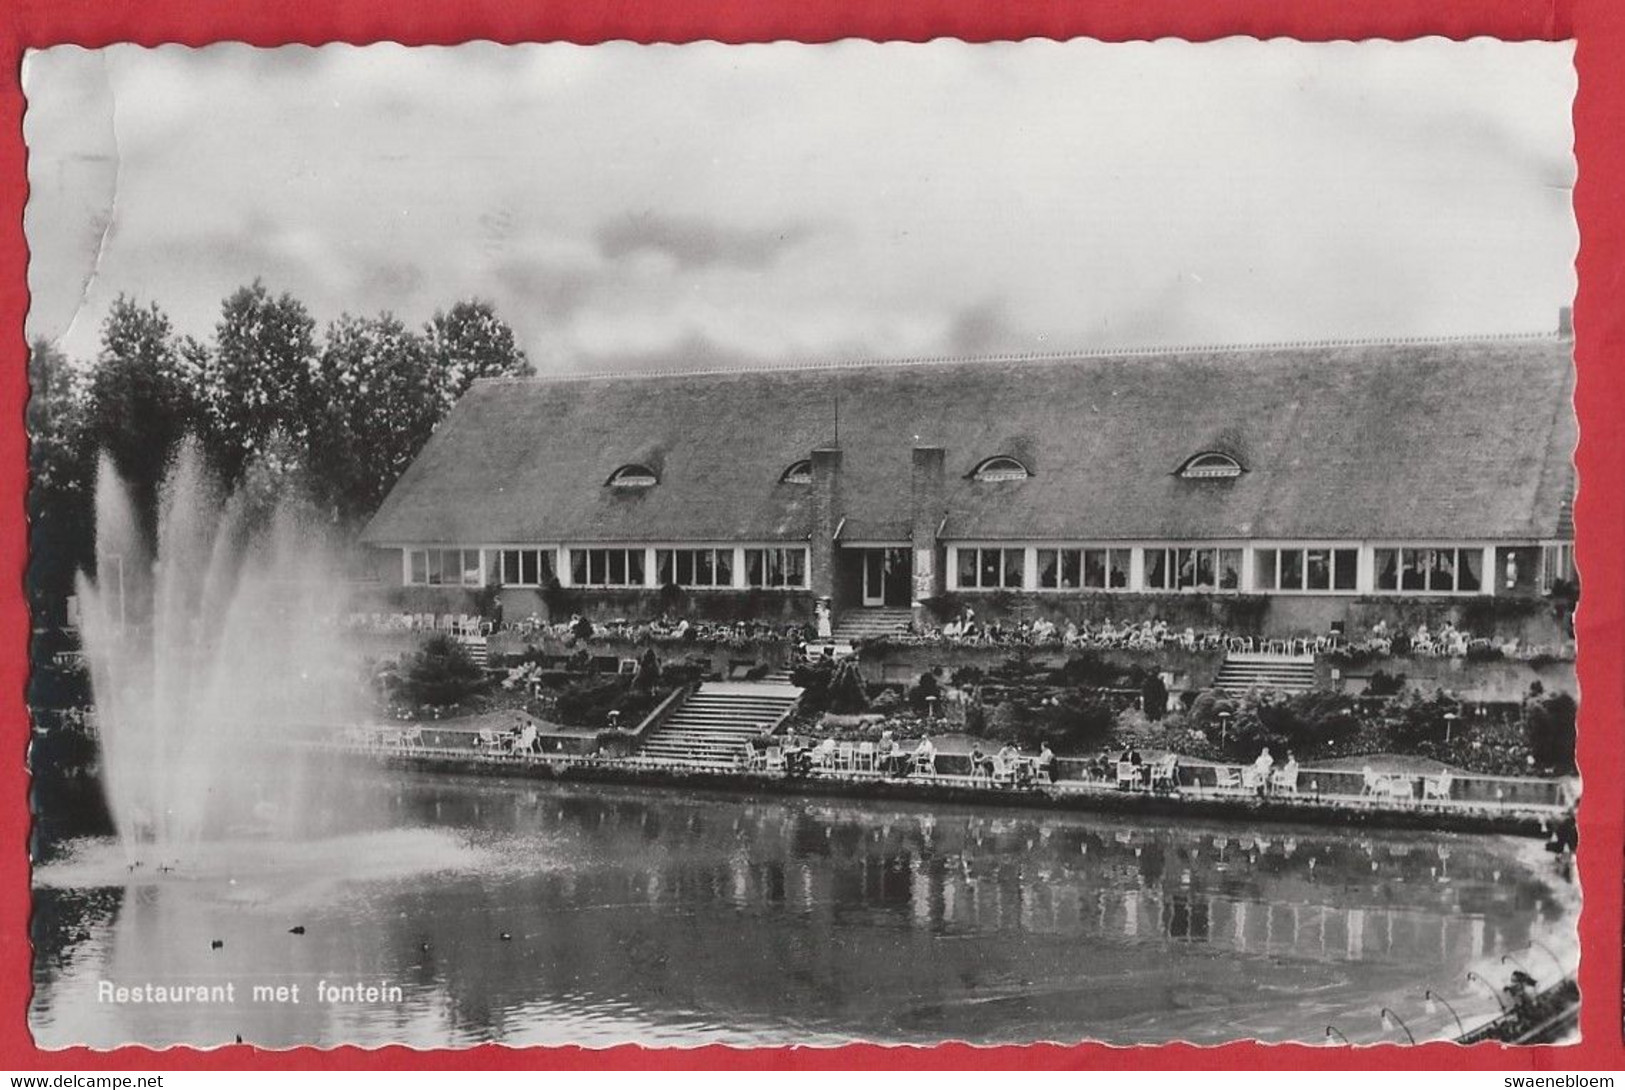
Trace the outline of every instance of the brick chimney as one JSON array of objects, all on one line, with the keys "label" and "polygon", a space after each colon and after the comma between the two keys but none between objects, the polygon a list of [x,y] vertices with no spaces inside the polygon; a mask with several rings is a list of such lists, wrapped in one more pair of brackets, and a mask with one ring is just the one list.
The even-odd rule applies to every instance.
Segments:
[{"label": "brick chimney", "polygon": [[832,599],[834,594],[836,546],[834,536],[842,517],[840,486],[842,451],[838,448],[818,448],[811,453],[813,523],[810,544],[810,586],[816,598]]},{"label": "brick chimney", "polygon": [[916,612],[916,620],[920,620],[921,601],[942,595],[945,586],[937,534],[946,510],[945,469],[945,449],[937,446],[915,446],[912,452],[911,477],[911,533],[913,585],[912,599]]}]

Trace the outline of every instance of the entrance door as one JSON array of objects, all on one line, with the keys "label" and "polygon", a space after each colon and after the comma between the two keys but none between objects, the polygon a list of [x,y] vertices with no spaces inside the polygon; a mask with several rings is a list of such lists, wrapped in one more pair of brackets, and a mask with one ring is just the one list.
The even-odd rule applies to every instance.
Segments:
[{"label": "entrance door", "polygon": [[906,548],[878,548],[863,550],[863,571],[862,604],[866,607],[893,606],[907,606],[911,600],[912,586],[910,551]]},{"label": "entrance door", "polygon": [[876,607],[884,604],[887,578],[886,549],[866,549],[864,553],[862,603],[866,607]]}]

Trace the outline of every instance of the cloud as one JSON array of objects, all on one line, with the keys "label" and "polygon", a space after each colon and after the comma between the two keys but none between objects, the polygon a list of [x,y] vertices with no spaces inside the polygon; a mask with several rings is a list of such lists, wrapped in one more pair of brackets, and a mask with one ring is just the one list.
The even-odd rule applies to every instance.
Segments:
[{"label": "cloud", "polygon": [[696,217],[679,217],[647,212],[618,217],[600,224],[594,235],[602,255],[614,261],[644,253],[663,254],[684,269],[724,266],[757,269],[773,264],[783,253],[806,239],[812,232],[804,225],[795,224],[781,229],[757,229],[727,225]]}]

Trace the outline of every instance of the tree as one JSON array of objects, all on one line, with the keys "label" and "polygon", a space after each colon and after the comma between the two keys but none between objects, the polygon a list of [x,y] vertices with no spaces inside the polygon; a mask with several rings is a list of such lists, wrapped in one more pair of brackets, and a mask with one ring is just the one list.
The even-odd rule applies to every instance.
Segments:
[{"label": "tree", "polygon": [[444,407],[432,376],[425,341],[387,312],[371,319],[344,315],[327,327],[312,386],[322,392],[308,436],[309,462],[313,490],[339,521],[352,522],[370,515],[421,448],[443,415]]},{"label": "tree", "polygon": [[233,484],[250,458],[263,453],[272,433],[280,431],[296,444],[303,444],[309,437],[312,418],[322,407],[315,379],[316,361],[314,323],[302,303],[285,293],[274,298],[258,279],[251,285],[240,289],[224,300],[213,353],[191,353],[187,358],[202,370],[208,419],[209,445],[218,471],[228,484]]},{"label": "tree", "polygon": [[1564,773],[1572,772],[1575,767],[1576,725],[1577,706],[1573,697],[1560,691],[1529,697],[1524,706],[1524,723],[1527,742],[1530,752],[1540,766]]},{"label": "tree", "polygon": [[441,403],[441,412],[447,411],[476,379],[507,376],[522,377],[532,374],[533,370],[524,352],[517,347],[512,329],[497,317],[490,303],[473,298],[460,302],[444,312],[437,312],[424,330],[436,392]]},{"label": "tree", "polygon": [[28,587],[35,615],[61,621],[60,606],[72,592],[74,573],[90,565],[94,538],[92,499],[95,454],[86,439],[85,417],[86,393],[81,373],[72,367],[62,351],[40,338],[30,345],[28,368],[30,397],[25,415],[29,442],[30,482],[27,503],[30,539]]},{"label": "tree", "polygon": [[187,382],[168,317],[154,303],[144,307],[122,294],[114,303],[102,327],[102,345],[88,385],[85,409],[85,440],[92,449],[105,450],[128,487],[139,517],[150,533],[156,520],[157,490],[178,442],[198,417],[196,390]]}]

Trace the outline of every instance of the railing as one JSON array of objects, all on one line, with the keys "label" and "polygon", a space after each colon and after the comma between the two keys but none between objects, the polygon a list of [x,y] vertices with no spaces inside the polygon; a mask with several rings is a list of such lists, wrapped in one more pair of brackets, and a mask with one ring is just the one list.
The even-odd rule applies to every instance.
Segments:
[{"label": "railing", "polygon": [[[1229,799],[1240,802],[1264,799],[1276,805],[1345,811],[1523,815],[1558,819],[1571,811],[1567,801],[1534,802],[1523,798],[1413,798],[1322,791],[1269,791],[1261,796],[1256,787],[1224,787],[1203,782],[1210,766],[1181,766],[1177,785],[1160,793],[1165,797],[1186,800]],[[384,730],[362,738],[354,735],[331,742],[307,743],[324,749],[378,757],[401,756],[533,767],[615,769],[677,772],[699,770],[727,774],[741,773],[677,758],[519,751],[426,745],[410,739],[410,732]],[[971,772],[967,756],[939,754],[936,758],[937,772],[913,773],[906,779],[928,785],[970,788],[994,788],[1066,795],[1158,794],[1145,785],[1126,790],[1118,785],[1114,770],[1109,778],[1062,775],[1063,770],[1083,763],[1074,758],[1058,758],[1055,763],[1056,778],[1050,783],[1035,776],[1010,775],[997,778]],[[895,778],[878,768],[831,767],[815,763],[805,774],[816,779],[882,782]],[[1556,793],[1559,785],[1537,780],[1502,779],[1530,786],[1544,784]],[[1304,768],[1300,780],[1323,773]]]}]

